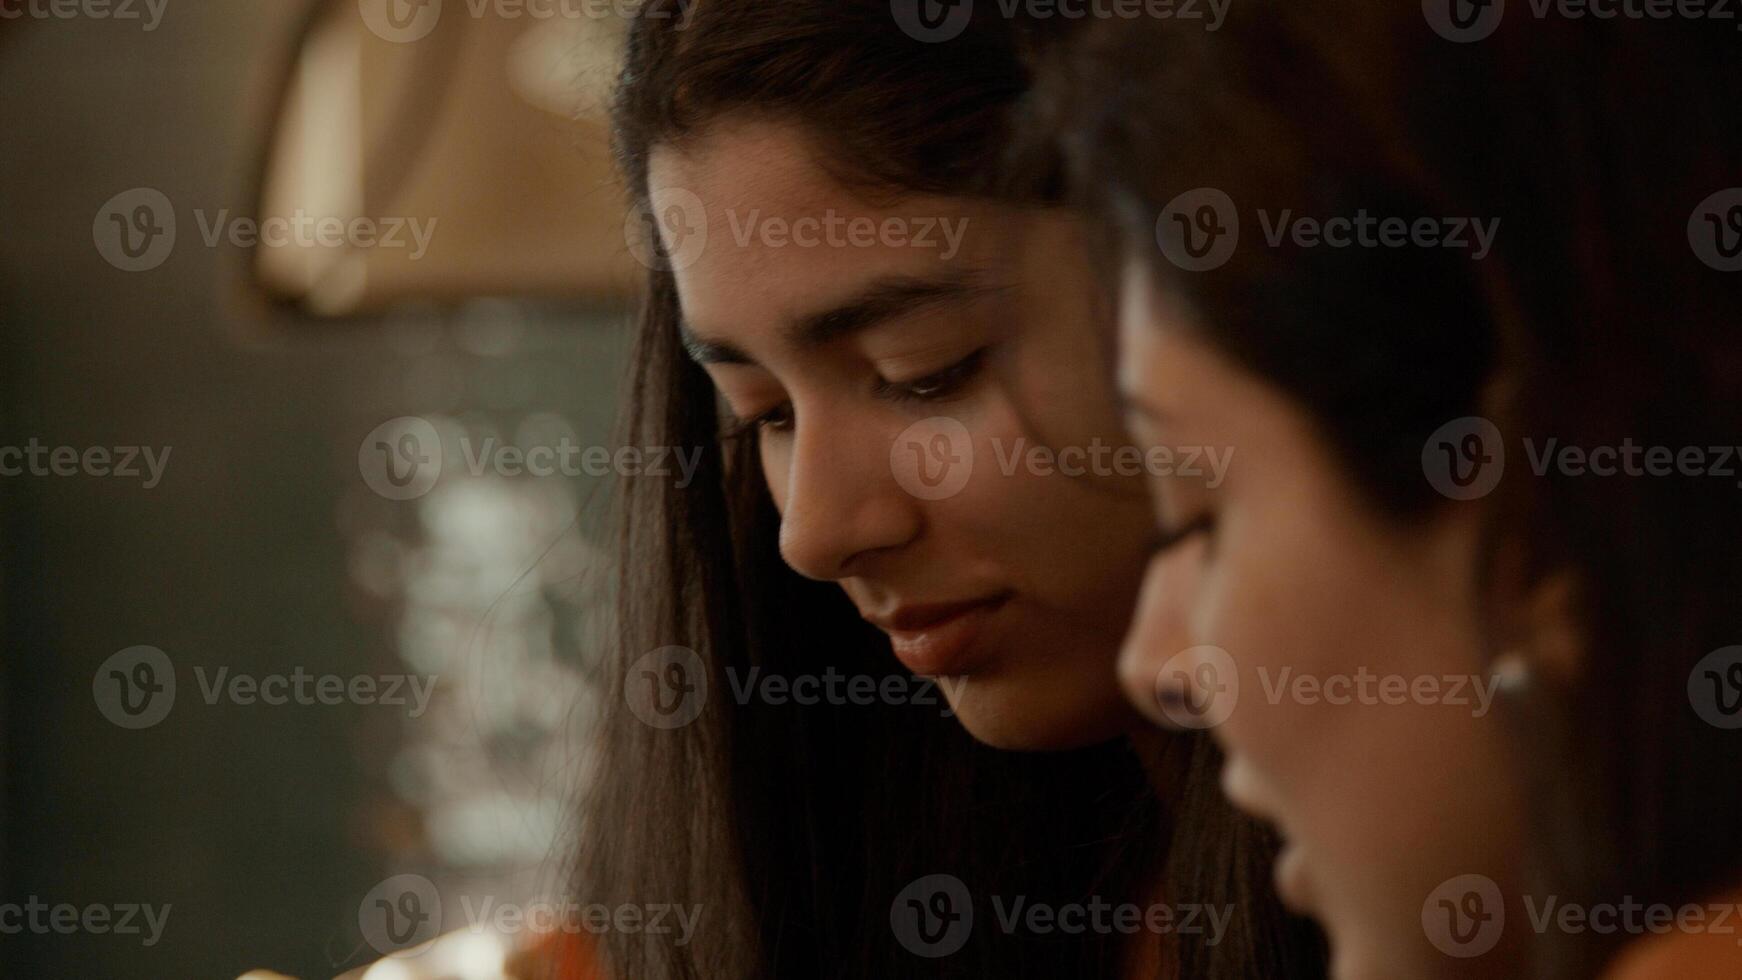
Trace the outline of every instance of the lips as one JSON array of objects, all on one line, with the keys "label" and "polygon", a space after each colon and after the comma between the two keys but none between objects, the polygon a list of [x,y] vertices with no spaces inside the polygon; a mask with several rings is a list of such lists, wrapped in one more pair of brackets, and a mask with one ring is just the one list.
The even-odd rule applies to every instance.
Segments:
[{"label": "lips", "polygon": [[1290,909],[1301,914],[1310,914],[1313,910],[1308,883],[1307,863],[1299,845],[1286,841],[1278,853],[1273,871],[1273,883],[1279,899]]},{"label": "lips", "polygon": [[1263,800],[1255,774],[1243,757],[1231,752],[1224,764],[1220,780],[1224,794],[1235,807],[1251,816],[1269,823],[1282,841],[1273,868],[1273,885],[1283,904],[1299,914],[1310,914],[1313,909],[1310,887],[1310,875],[1305,853],[1297,842],[1292,841],[1273,810]]},{"label": "lips", "polygon": [[895,656],[911,671],[922,676],[953,675],[963,673],[970,665],[970,654],[992,615],[1008,601],[1008,594],[961,602],[899,605],[887,613],[868,615],[864,617],[889,635]]}]

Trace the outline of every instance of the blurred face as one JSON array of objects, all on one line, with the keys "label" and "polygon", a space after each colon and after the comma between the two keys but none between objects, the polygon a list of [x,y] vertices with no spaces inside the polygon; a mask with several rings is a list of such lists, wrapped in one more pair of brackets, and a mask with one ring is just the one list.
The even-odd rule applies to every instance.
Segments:
[{"label": "blurred face", "polygon": [[1458,508],[1405,527],[1370,509],[1307,416],[1272,385],[1223,358],[1153,287],[1146,271],[1134,266],[1126,275],[1120,319],[1120,383],[1138,446],[1223,446],[1234,454],[1224,482],[1216,489],[1178,478],[1155,481],[1152,488],[1162,543],[1151,561],[1119,669],[1130,698],[1158,722],[1209,728],[1228,754],[1223,787],[1236,805],[1275,824],[1288,844],[1276,867],[1278,887],[1287,903],[1320,919],[1332,937],[1334,974],[1342,979],[1486,975],[1510,952],[1504,940],[1480,959],[1465,958],[1494,937],[1522,933],[1522,908],[1511,908],[1503,932],[1493,925],[1499,895],[1517,895],[1506,874],[1517,831],[1493,678],[1485,675],[1476,593],[1477,535],[1467,508]]},{"label": "blurred face", "polygon": [[1078,226],[1061,214],[974,200],[915,197],[874,200],[831,179],[796,129],[772,124],[723,125],[695,144],[655,150],[649,172],[654,215],[688,207],[688,227],[706,227],[706,246],[686,253],[665,219],[658,224],[674,263],[687,347],[713,380],[735,431],[757,441],[763,472],[781,518],[780,549],[789,566],[809,578],[837,582],[865,618],[889,635],[895,655],[914,673],[945,678],[939,686],[966,727],[988,744],[1048,749],[1102,741],[1141,723],[1119,691],[1113,664],[1140,578],[1149,523],[1141,471],[1115,468],[1109,452],[1126,441],[1099,350],[1094,290]]}]

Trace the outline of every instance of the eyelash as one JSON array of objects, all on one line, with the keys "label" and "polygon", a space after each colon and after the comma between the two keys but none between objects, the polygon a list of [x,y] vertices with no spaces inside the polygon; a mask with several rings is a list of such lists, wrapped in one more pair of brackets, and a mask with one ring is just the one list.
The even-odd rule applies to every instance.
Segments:
[{"label": "eyelash", "polygon": [[[894,383],[879,379],[874,390],[878,396],[903,404],[935,402],[951,396],[976,375],[983,364],[988,348],[981,348],[945,368],[909,382]],[[725,438],[732,439],[767,430],[783,431],[791,426],[790,403],[785,403],[750,418],[732,422],[727,428]]]},{"label": "eyelash", "polygon": [[1158,555],[1177,547],[1197,534],[1210,532],[1214,525],[1213,517],[1205,514],[1172,531],[1158,529],[1150,543],[1150,554]]},{"label": "eyelash", "polygon": [[988,349],[980,348],[953,364],[933,373],[909,382],[895,383],[880,380],[877,386],[878,395],[900,403],[928,402],[939,401],[952,395],[977,374],[982,366]]},{"label": "eyelash", "polygon": [[747,419],[733,419],[728,422],[722,435],[723,440],[732,440],[741,439],[767,429],[783,429],[790,425],[790,418],[782,419],[782,415],[789,414],[789,402],[781,405]]}]

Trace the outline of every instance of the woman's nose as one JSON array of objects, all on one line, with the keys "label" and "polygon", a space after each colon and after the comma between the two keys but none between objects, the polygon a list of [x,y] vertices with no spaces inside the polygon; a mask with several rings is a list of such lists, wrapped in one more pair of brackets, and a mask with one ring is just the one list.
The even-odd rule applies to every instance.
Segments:
[{"label": "woman's nose", "polygon": [[902,488],[891,468],[891,438],[886,426],[825,417],[808,420],[798,417],[783,474],[770,473],[770,485],[781,513],[780,547],[783,558],[794,570],[811,579],[836,580],[854,575],[854,564],[860,556],[900,547],[917,537],[923,525],[922,501]]}]

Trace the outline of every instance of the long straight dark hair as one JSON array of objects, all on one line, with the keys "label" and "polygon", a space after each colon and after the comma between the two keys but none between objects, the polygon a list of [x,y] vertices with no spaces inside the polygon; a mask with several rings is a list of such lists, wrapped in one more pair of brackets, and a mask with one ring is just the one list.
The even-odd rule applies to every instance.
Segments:
[{"label": "long straight dark hair", "polygon": [[[1690,681],[1704,656],[1742,641],[1742,499],[1735,480],[1682,474],[1604,478],[1552,469],[1537,475],[1523,437],[1575,446],[1728,447],[1742,434],[1742,284],[1711,261],[1706,201],[1742,184],[1742,51],[1733,20],[1573,19],[1493,6],[1455,43],[1439,35],[1420,4],[1343,0],[1256,3],[1238,5],[1215,35],[1173,22],[1118,26],[1079,40],[1042,87],[1088,211],[1185,304],[1208,340],[1292,397],[1319,426],[1375,509],[1402,521],[1453,505],[1424,478],[1422,450],[1438,427],[1461,416],[1488,415],[1505,435],[1505,476],[1487,506],[1496,556],[1520,561],[1527,584],[1567,573],[1577,584],[1581,661],[1570,679],[1541,668],[1531,689],[1507,701],[1534,787],[1528,887],[1571,904],[1699,902],[1742,886],[1742,732],[1713,725],[1690,702]],[[1213,186],[1250,213],[1457,215],[1501,220],[1492,254],[1481,262],[1446,248],[1300,248],[1243,244],[1217,269],[1181,273],[1157,246],[1156,221],[1180,194]],[[1592,930],[1531,943],[1534,977],[1593,977],[1629,936]],[[1717,213],[1742,214],[1742,189]],[[1493,576],[1497,610],[1510,577]]]},{"label": "long straight dark hair", "polygon": [[[1205,737],[1181,734],[1147,766],[1125,741],[1066,753],[1008,753],[980,746],[934,706],[742,703],[714,696],[694,723],[668,730],[644,724],[625,703],[631,664],[646,652],[675,645],[697,652],[712,691],[728,690],[728,672],[902,674],[883,636],[862,622],[837,585],[805,581],[780,561],[774,512],[751,439],[721,441],[712,384],[680,346],[678,298],[671,272],[657,268],[648,276],[627,396],[626,444],[700,447],[703,463],[689,488],[632,479],[621,484],[617,643],[605,663],[599,763],[584,820],[576,888],[588,903],[701,905],[701,926],[689,945],[638,933],[608,933],[601,946],[610,975],[637,980],[680,978],[1117,977],[1132,955],[1128,935],[998,935],[990,897],[1059,904],[1089,901],[1196,903],[1233,913],[1226,936],[1151,936],[1181,977],[1322,977],[1325,952],[1316,929],[1280,911],[1267,885],[1274,840],[1220,802],[1216,751]],[[791,120],[807,131],[842,181],[891,193],[990,197],[1024,207],[1056,204],[1057,167],[1017,168],[1004,158],[1030,89],[1029,53],[1065,28],[979,15],[949,44],[924,44],[903,33],[886,0],[710,0],[645,4],[631,26],[615,113],[616,150],[633,201],[646,206],[649,151],[688,140],[729,114]],[[901,947],[890,927],[891,902],[910,881],[941,872],[963,881],[980,916],[964,948],[949,957],[921,958]]]}]

